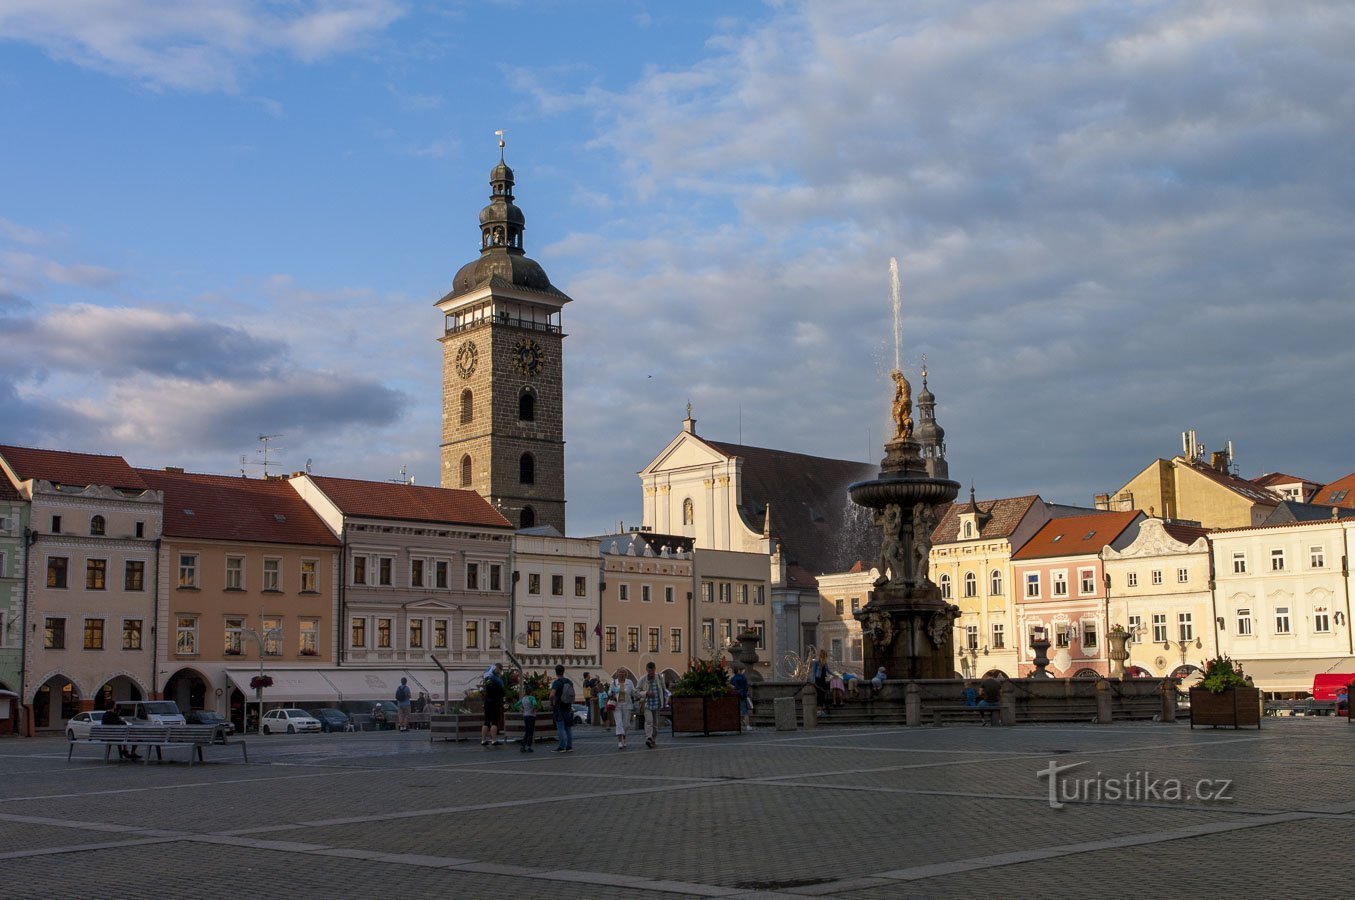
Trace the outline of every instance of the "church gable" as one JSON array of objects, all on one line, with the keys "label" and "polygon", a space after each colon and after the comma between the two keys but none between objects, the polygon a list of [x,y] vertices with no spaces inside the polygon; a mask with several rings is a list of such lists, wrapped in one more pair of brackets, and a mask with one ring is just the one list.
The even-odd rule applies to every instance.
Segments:
[{"label": "church gable", "polygon": [[730,460],[726,455],[717,451],[704,441],[694,435],[683,433],[677,436],[658,456],[640,471],[640,477],[644,477],[661,473],[726,463]]}]

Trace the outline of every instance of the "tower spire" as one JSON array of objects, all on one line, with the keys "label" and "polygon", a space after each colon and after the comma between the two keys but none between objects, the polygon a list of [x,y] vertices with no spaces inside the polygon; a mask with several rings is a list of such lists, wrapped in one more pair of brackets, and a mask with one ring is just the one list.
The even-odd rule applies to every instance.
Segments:
[{"label": "tower spire", "polygon": [[919,452],[927,467],[929,475],[936,478],[948,478],[948,465],[946,461],[945,432],[935,420],[935,396],[928,387],[928,373],[926,355],[922,355],[922,389],[917,398],[919,421],[916,431],[916,439],[919,444]]}]

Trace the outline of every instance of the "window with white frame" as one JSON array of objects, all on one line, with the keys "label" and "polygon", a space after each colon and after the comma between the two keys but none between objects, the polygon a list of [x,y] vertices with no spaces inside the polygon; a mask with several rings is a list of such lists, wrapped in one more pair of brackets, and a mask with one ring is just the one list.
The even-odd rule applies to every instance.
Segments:
[{"label": "window with white frame", "polygon": [[367,621],[365,617],[353,617],[350,622],[350,647],[359,649],[366,648],[366,643]]},{"label": "window with white frame", "polygon": [[1026,593],[1027,598],[1040,598],[1040,577],[1038,573],[1032,572],[1025,575]]},{"label": "window with white frame", "polygon": [[647,584],[641,586],[641,602],[647,603],[652,602],[651,586]]},{"label": "window with white frame", "polygon": [[1194,639],[1192,613],[1188,612],[1180,612],[1178,615],[1178,640],[1184,642]]},{"label": "window with white frame", "polygon": [[703,646],[710,647],[714,647],[715,631],[715,619],[705,618],[701,623]]},{"label": "window with white frame", "polygon": [[587,581],[586,576],[575,576],[574,582],[575,588],[574,592],[576,597],[587,597]]},{"label": "window with white frame", "polygon": [[1056,571],[1051,573],[1051,592],[1053,596],[1058,597],[1066,596],[1068,592],[1067,572],[1063,571]]},{"label": "window with white frame", "polygon": [[489,590],[498,592],[502,590],[502,565],[492,562],[489,566]]},{"label": "window with white frame", "polygon": [[1291,633],[1291,627],[1289,611],[1289,607],[1277,607],[1275,611],[1275,633],[1278,635],[1286,635]]},{"label": "window with white frame", "polygon": [[178,568],[178,588],[196,588],[198,584],[197,576],[198,558],[197,554],[184,553],[179,555]]},{"label": "window with white frame", "polygon": [[702,601],[707,603],[714,602],[714,582],[706,581],[701,584],[701,597]]},{"label": "window with white frame", "polygon": [[467,619],[464,623],[464,648],[468,650],[479,650],[479,621],[474,619]]},{"label": "window with white frame", "polygon": [[1154,643],[1165,643],[1168,639],[1168,633],[1167,618],[1166,614],[1153,614],[1152,618],[1153,640]]},{"label": "window with white frame", "polygon": [[627,652],[634,653],[639,653],[640,629],[638,626],[629,626],[627,629]]},{"label": "window with white frame", "polygon": [[66,643],[66,621],[64,617],[45,617],[43,645],[44,649],[65,649]]},{"label": "window with white frame", "polygon": [[1163,585],[1163,570],[1155,569],[1151,571],[1151,583],[1154,585]]},{"label": "window with white frame", "polygon": [[748,604],[750,599],[749,584],[741,584],[739,587],[739,602],[743,604]]},{"label": "window with white frame", "polygon": [[265,633],[264,644],[264,656],[278,656],[282,655],[283,637],[283,626],[280,618],[263,618],[263,628]]},{"label": "window with white frame", "polygon": [[854,615],[860,611],[860,597],[853,597],[850,605],[851,611]]},{"label": "window with white frame", "polygon": [[573,644],[575,650],[583,650],[587,649],[587,634],[586,623],[576,621],[573,625]]},{"label": "window with white frame", "polygon": [[224,621],[224,654],[230,656],[241,656],[244,652],[243,639],[245,624],[244,616],[227,616]]},{"label": "window with white frame", "polygon": [[274,558],[263,559],[262,590],[266,592],[279,592],[281,585],[281,560]]},{"label": "window with white frame", "polygon": [[965,625],[966,649],[971,650],[977,650],[979,645],[979,630],[978,625]]},{"label": "window with white frame", "polygon": [[1095,650],[1098,645],[1098,634],[1095,622],[1089,621],[1084,621],[1081,630],[1081,645],[1084,650]]},{"label": "window with white frame", "polygon": [[620,583],[618,586],[618,600],[621,602],[629,602],[629,585],[625,583]]},{"label": "window with white frame", "polygon": [[466,586],[467,590],[480,590],[480,564],[476,562],[468,562],[466,565]]},{"label": "window with white frame", "polygon": [[529,620],[527,630],[527,647],[530,649],[541,649],[542,632],[541,620]]},{"label": "window with white frame", "polygon": [[721,603],[732,603],[732,584],[728,582],[719,582],[719,595]]},{"label": "window with white frame", "polygon": [[355,555],[352,560],[352,577],[351,582],[355,585],[366,585],[368,581],[368,558],[363,555]]},{"label": "window with white frame", "polygon": [[652,653],[656,653],[660,651],[661,643],[661,628],[652,626],[647,628],[648,640],[648,652]]},{"label": "window with white frame", "polygon": [[1237,627],[1237,632],[1239,636],[1251,636],[1253,633],[1252,617],[1250,608],[1239,608],[1236,615]]},{"label": "window with white frame", "polygon": [[122,650],[142,650],[142,639],[143,619],[124,619],[122,623]]},{"label": "window with white frame", "polygon": [[682,629],[678,627],[670,627],[669,634],[669,651],[672,653],[681,653],[683,650],[683,640]]},{"label": "window with white frame", "polygon": [[298,652],[302,656],[318,656],[318,633],[319,623],[317,619],[312,618],[300,619]]},{"label": "window with white frame", "polygon": [[1310,567],[1316,569],[1325,568],[1325,548],[1319,545],[1310,547]]},{"label": "window with white frame", "polygon": [[553,574],[551,577],[551,592],[552,596],[564,596],[564,576],[560,574]]},{"label": "window with white frame", "polygon": [[997,569],[993,569],[990,573],[990,595],[1001,595],[1003,592],[1003,579],[1001,571]]},{"label": "window with white frame", "polygon": [[1331,622],[1329,613],[1324,609],[1319,609],[1314,611],[1314,633],[1329,633],[1331,630]]},{"label": "window with white frame", "polygon": [[415,557],[410,559],[410,586],[419,588],[424,587],[426,559]]},{"label": "window with white frame", "polygon": [[86,590],[97,590],[101,591],[106,589],[107,569],[107,561],[103,559],[87,559],[86,584]]},{"label": "window with white frame", "polygon": [[1087,595],[1095,593],[1096,587],[1095,569],[1091,568],[1084,568],[1079,570],[1079,578],[1080,594]]},{"label": "window with white frame", "polygon": [[194,616],[178,616],[176,620],[176,653],[180,655],[196,655],[198,651],[198,618]]},{"label": "window with white frame", "polygon": [[377,570],[378,578],[378,584],[381,586],[393,586],[393,571],[394,561],[393,557],[384,556],[378,558],[378,566]]},{"label": "window with white frame", "polygon": [[449,623],[447,619],[435,619],[433,622],[433,649],[438,650],[444,650],[448,649],[448,645]]},{"label": "window with white frame", "polygon": [[244,589],[244,557],[227,557],[225,561],[225,590],[232,591],[239,591]]},{"label": "window with white frame", "polygon": [[1138,583],[1137,572],[1128,572],[1126,575],[1126,587],[1136,587]]},{"label": "window with white frame", "polygon": [[664,587],[664,597],[665,603],[675,603],[675,588],[670,585]]},{"label": "window with white frame", "polygon": [[1232,554],[1232,569],[1234,574],[1245,574],[1247,571],[1247,566],[1246,553],[1237,551]]},{"label": "window with white frame", "polygon": [[541,577],[539,573],[528,573],[528,593],[534,595],[539,595],[541,592]]},{"label": "window with white frame", "polygon": [[425,620],[418,617],[409,619],[408,624],[407,647],[412,650],[419,650],[424,648],[425,644]]},{"label": "window with white frame", "polygon": [[758,584],[756,588],[754,600],[755,605],[765,604],[764,585]]},{"label": "window with white frame", "polygon": [[449,564],[447,561],[439,560],[434,563],[434,587],[440,589],[448,589],[449,585]]},{"label": "window with white frame", "polygon": [[942,599],[951,599],[952,593],[952,584],[950,574],[942,574],[939,579],[939,583]]},{"label": "window with white frame", "polygon": [[496,649],[504,647],[502,639],[503,621],[496,619],[490,619],[487,624],[487,647],[491,649]]},{"label": "window with white frame", "polygon": [[562,621],[551,621],[551,649],[555,649],[559,650],[564,649],[565,633],[565,623]]},{"label": "window with white frame", "polygon": [[1004,624],[999,622],[992,625],[992,648],[996,650],[1005,648],[1005,629]]},{"label": "window with white frame", "polygon": [[617,652],[618,646],[618,634],[616,626],[607,626],[604,630],[604,649],[608,652]]},{"label": "window with white frame", "polygon": [[1069,625],[1065,623],[1055,625],[1055,646],[1059,648],[1069,648],[1071,641],[1071,629]]},{"label": "window with white frame", "polygon": [[303,559],[300,563],[300,593],[318,593],[318,561],[313,559]]},{"label": "window with white frame", "polygon": [[376,621],[376,645],[377,649],[390,649],[392,646],[392,620],[388,618],[378,618]]},{"label": "window with white frame", "polygon": [[105,620],[101,618],[87,618],[84,622],[84,638],[83,649],[88,650],[104,650],[104,630]]},{"label": "window with white frame", "polygon": [[1143,625],[1142,616],[1138,615],[1131,615],[1127,617],[1127,630],[1130,636],[1129,643],[1135,643],[1139,641],[1143,632]]},{"label": "window with white frame", "polygon": [[1270,551],[1271,567],[1271,571],[1283,571],[1285,568],[1285,557],[1283,549],[1273,549]]},{"label": "window with white frame", "polygon": [[972,572],[967,572],[964,577],[964,596],[967,598],[972,598],[977,596],[977,578],[976,574]]},{"label": "window with white frame", "polygon": [[765,648],[765,622],[762,620],[757,620],[751,623],[751,627],[758,637],[756,647],[761,650]]}]

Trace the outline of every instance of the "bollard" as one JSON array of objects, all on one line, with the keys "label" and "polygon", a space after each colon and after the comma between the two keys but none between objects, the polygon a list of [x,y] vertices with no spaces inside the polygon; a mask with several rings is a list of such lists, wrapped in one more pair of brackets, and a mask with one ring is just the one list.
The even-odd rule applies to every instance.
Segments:
[{"label": "bollard", "polygon": [[1097,724],[1108,724],[1112,722],[1112,700],[1108,683],[1103,680],[1098,680],[1095,685],[1096,714]]},{"label": "bollard", "polygon": [[1016,692],[1010,681],[1004,680],[1001,687],[999,703],[1001,708],[999,718],[1002,725],[1011,726],[1016,725]]},{"label": "bollard", "polygon": [[780,731],[796,731],[798,726],[796,720],[795,697],[776,697],[773,702],[775,721],[775,730]]},{"label": "bollard", "polygon": [[803,727],[806,729],[812,729],[816,727],[817,723],[817,708],[816,695],[812,694],[802,698],[803,720]]},{"label": "bollard", "polygon": [[910,726],[919,726],[921,722],[921,706],[919,689],[915,682],[909,682],[905,688],[905,725]]},{"label": "bollard", "polygon": [[1177,704],[1177,697],[1175,689],[1168,681],[1164,681],[1161,690],[1161,704],[1160,721],[1166,723],[1172,723],[1176,722]]}]

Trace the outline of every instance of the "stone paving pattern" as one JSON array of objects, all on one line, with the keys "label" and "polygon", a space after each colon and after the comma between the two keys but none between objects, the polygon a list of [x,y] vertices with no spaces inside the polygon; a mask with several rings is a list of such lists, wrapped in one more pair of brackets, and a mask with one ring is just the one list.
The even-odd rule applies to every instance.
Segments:
[{"label": "stone paving pattern", "polygon": [[[420,732],[251,737],[249,765],[234,751],[208,751],[207,765],[108,763],[88,748],[67,764],[64,739],[0,739],[0,853],[5,897],[50,897],[83,888],[106,897],[398,896],[407,897],[832,897],[851,898],[1127,895],[1142,899],[1204,893],[1234,897],[1349,897],[1355,888],[1355,728],[1341,719],[1279,719],[1257,731],[1191,730],[1185,725],[864,728],[665,739],[651,752],[639,740],[622,753],[603,729],[576,728],[576,753],[555,754],[543,743],[535,754],[430,740]],[[1145,772],[1154,779],[1232,779],[1232,800],[1073,802],[1051,810],[1046,780],[1036,775],[1053,761],[1080,777]]]}]

